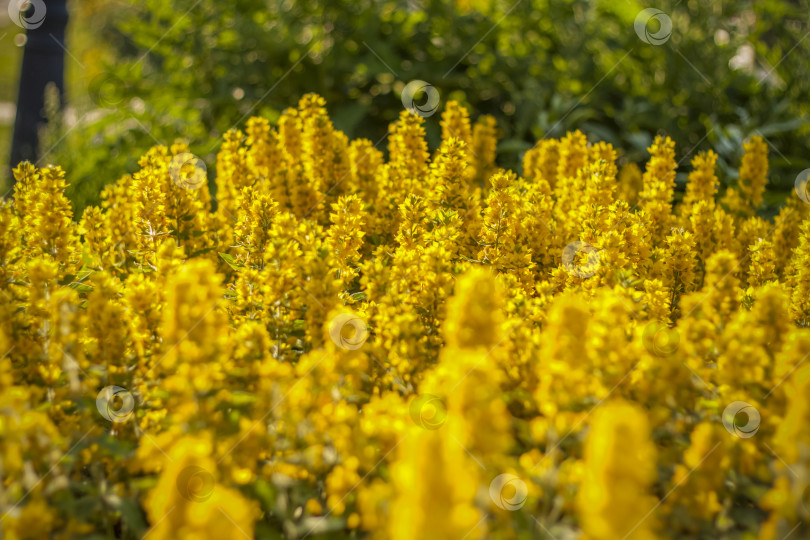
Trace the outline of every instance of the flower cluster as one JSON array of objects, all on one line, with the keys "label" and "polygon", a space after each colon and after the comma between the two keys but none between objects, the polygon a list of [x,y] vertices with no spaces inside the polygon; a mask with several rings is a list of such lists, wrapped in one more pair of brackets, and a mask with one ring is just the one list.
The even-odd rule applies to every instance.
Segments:
[{"label": "flower cluster", "polygon": [[[18,165],[14,198],[0,206],[0,515],[3,538],[306,538],[311,536],[432,539],[547,537],[602,539],[806,537],[810,532],[810,367],[810,211],[793,195],[771,222],[757,216],[768,174],[767,147],[759,136],[746,143],[737,185],[719,193],[715,153],[694,155],[683,198],[677,195],[675,144],[664,135],[654,139],[646,165],[622,164],[618,150],[577,133],[542,141],[525,153],[522,177],[495,165],[498,130],[490,116],[471,122],[467,109],[452,101],[435,121],[404,111],[389,129],[387,155],[369,140],[350,140],[332,125],[322,98],[308,94],[273,125],[259,117],[226,135],[217,159],[215,189],[204,189],[208,174],[184,144],[154,148],[141,158],[138,171],[105,188],[101,202],[74,221],[61,168]],[[443,140],[433,153],[425,141],[425,122],[439,122]]]}]

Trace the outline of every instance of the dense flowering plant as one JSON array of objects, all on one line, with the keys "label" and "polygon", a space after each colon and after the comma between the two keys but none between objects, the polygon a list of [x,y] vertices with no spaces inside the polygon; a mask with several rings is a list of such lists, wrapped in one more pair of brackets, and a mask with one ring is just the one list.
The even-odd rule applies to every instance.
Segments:
[{"label": "dense flowering plant", "polygon": [[216,199],[204,188],[207,171],[185,146],[155,147],[141,158],[139,170],[104,189],[101,203],[73,222],[62,169],[19,164],[14,199],[0,204],[0,486],[3,538],[259,538],[356,537],[425,539],[585,538],[596,540],[672,538],[805,538],[810,532],[810,378],[810,225],[806,195],[792,196],[772,222],[756,216],[768,178],[767,144],[756,136],[747,141],[737,186],[718,194],[715,153],[696,154],[683,201],[674,205],[675,147],[664,135],[654,139],[645,168],[617,164],[617,150],[604,143],[590,144],[580,132],[538,142],[525,156],[523,178],[494,165],[498,129],[487,115],[473,122],[464,107],[447,102],[441,120],[442,144],[434,154],[425,143],[425,119],[406,110],[389,128],[387,157],[368,140],[351,140],[333,127],[321,97],[308,94],[273,127],[260,117],[227,134],[216,164]]}]

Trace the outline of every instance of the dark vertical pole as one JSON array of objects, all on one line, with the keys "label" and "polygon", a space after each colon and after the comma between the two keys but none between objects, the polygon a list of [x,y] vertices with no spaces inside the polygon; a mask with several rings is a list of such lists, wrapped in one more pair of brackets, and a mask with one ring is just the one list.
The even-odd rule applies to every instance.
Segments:
[{"label": "dark vertical pole", "polygon": [[[21,70],[11,154],[10,167],[14,168],[19,162],[27,160],[33,162],[37,161],[39,140],[38,133],[40,126],[47,121],[44,112],[44,94],[47,83],[52,83],[59,89],[60,99],[64,100],[64,55],[65,33],[68,16],[66,0],[38,0],[30,2],[30,7],[20,18],[20,25],[26,28],[27,38],[25,45]],[[13,3],[21,0],[8,0]]]}]

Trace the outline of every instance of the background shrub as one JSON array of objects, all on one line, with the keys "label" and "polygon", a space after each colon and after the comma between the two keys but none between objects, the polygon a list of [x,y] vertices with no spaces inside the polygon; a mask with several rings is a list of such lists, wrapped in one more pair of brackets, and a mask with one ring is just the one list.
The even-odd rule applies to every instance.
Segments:
[{"label": "background shrub", "polygon": [[[494,115],[502,129],[498,163],[518,170],[521,153],[538,137],[557,137],[574,128],[624,149],[626,159],[641,161],[655,133],[668,133],[678,144],[680,165],[688,165],[687,153],[710,147],[718,151],[725,182],[734,182],[742,140],[755,132],[767,138],[774,154],[771,202],[780,201],[800,170],[806,168],[808,75],[802,64],[810,48],[807,1],[661,2],[655,5],[672,19],[672,36],[659,46],[644,43],[634,31],[634,18],[649,5],[635,2],[557,0],[457,1],[306,0],[293,2],[186,0],[126,1],[81,24],[101,23],[103,61],[82,72],[87,95],[73,99],[83,126],[70,132],[57,149],[54,161],[65,165],[72,181],[74,202],[80,207],[95,199],[101,185],[135,169],[134,158],[154,144],[183,139],[210,163],[217,148],[207,143],[256,113],[274,120],[308,91],[325,96],[336,126],[350,136],[380,141],[402,107],[400,92],[413,79],[425,80],[439,89],[443,103],[455,98],[477,113]],[[438,121],[428,123],[428,137],[434,147],[439,137]]]}]

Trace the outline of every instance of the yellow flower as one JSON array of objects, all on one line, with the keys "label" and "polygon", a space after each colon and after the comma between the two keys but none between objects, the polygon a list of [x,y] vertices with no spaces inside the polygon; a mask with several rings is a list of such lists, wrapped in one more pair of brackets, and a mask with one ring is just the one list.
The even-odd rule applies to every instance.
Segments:
[{"label": "yellow flower", "polygon": [[394,539],[416,539],[435,540],[451,538],[481,538],[484,532],[480,523],[481,513],[474,506],[479,474],[478,465],[468,457],[464,450],[442,430],[430,430],[416,427],[400,444],[397,459],[392,466],[391,473],[395,494],[392,500],[386,537]]},{"label": "yellow flower", "polygon": [[693,169],[689,175],[685,193],[681,207],[681,211],[683,215],[688,216],[691,212],[693,205],[700,201],[709,201],[713,202],[717,191],[718,182],[715,172],[716,162],[718,155],[710,150],[706,152],[700,152],[692,159],[691,164]]},{"label": "yellow flower", "polygon": [[484,115],[477,120],[473,127],[473,131],[471,149],[474,159],[474,170],[476,174],[474,181],[476,185],[482,185],[495,171],[495,164],[498,134],[495,118],[489,115]]},{"label": "yellow flower", "polygon": [[739,173],[739,185],[742,195],[752,211],[757,209],[763,201],[763,194],[767,183],[768,165],[768,147],[763,138],[755,134],[748,142],[744,143],[744,153]]},{"label": "yellow flower", "polygon": [[209,539],[234,538],[240,536],[253,537],[254,523],[259,514],[257,504],[247,499],[237,490],[220,484],[215,460],[211,457],[211,443],[203,438],[185,438],[176,442],[169,451],[166,466],[160,475],[156,487],[146,496],[145,507],[151,526],[148,536],[160,539],[190,538]]},{"label": "yellow flower", "polygon": [[655,448],[650,441],[650,428],[644,412],[636,406],[622,402],[614,402],[601,406],[594,414],[586,443],[584,456],[585,470],[578,497],[578,511],[585,536],[590,539],[653,539],[656,520],[654,513],[657,501],[648,492],[656,476]]},{"label": "yellow flower", "polygon": [[446,103],[441,117],[442,139],[446,141],[452,138],[457,139],[462,142],[465,146],[469,147],[472,142],[472,134],[469,116],[469,112],[456,101],[451,100]]},{"label": "yellow flower", "polygon": [[648,215],[653,242],[662,241],[672,224],[671,207],[675,185],[675,171],[677,167],[675,160],[675,143],[668,137],[657,136],[648,150],[651,156],[642,179],[643,187],[639,197],[640,206]]},{"label": "yellow flower", "polygon": [[[792,194],[773,220],[755,215],[768,180],[767,146],[756,136],[746,143],[739,184],[717,198],[716,153],[695,155],[681,205],[675,207],[675,146],[668,137],[655,137],[644,171],[631,162],[618,169],[620,150],[576,132],[540,141],[523,156],[523,176],[496,167],[498,127],[489,115],[470,125],[470,113],[455,101],[446,103],[435,153],[425,138],[432,122],[405,110],[390,127],[387,156],[367,139],[351,141],[333,125],[322,97],[310,93],[273,122],[257,117],[226,133],[210,174],[185,144],[152,147],[139,161],[137,170],[103,189],[100,204],[73,221],[62,169],[19,164],[14,201],[0,202],[0,510],[4,536],[65,538],[139,533],[137,514],[146,515],[149,538],[227,538],[319,534],[381,538],[512,538],[535,534],[535,519],[553,535],[601,539],[737,534],[764,538],[803,537],[810,512],[808,414],[810,330],[810,206]],[[752,424],[744,433],[728,419],[741,404]],[[112,391],[132,414],[110,415]],[[216,202],[208,191],[207,178],[216,181]]]}]

